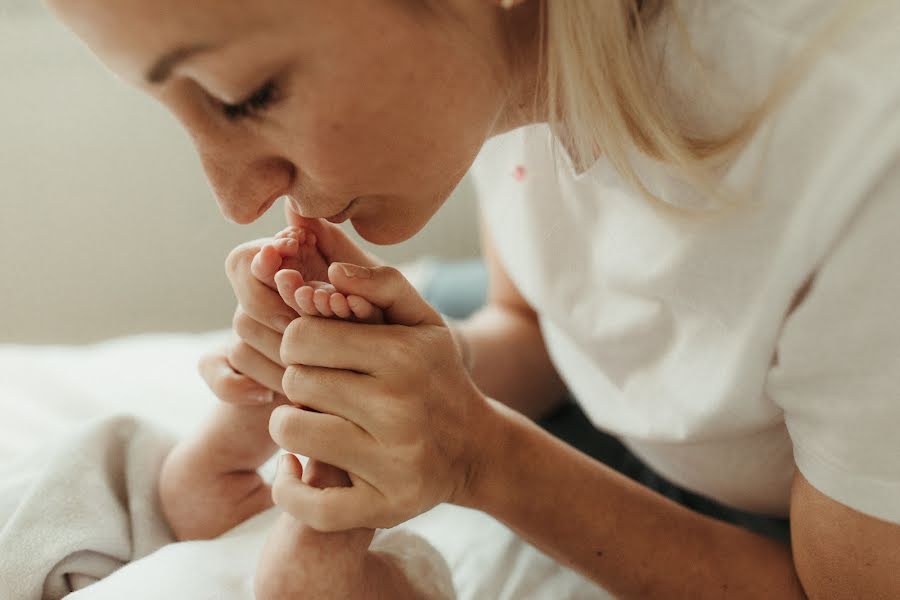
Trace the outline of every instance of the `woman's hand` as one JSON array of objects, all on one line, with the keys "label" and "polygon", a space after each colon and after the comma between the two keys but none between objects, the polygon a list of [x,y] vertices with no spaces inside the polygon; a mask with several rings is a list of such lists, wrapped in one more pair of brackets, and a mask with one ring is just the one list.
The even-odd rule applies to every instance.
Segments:
[{"label": "woman's hand", "polygon": [[[200,373],[221,400],[233,404],[254,404],[271,401],[282,394],[281,380],[284,373],[284,367],[279,356],[282,336],[289,323],[297,317],[297,313],[286,304],[278,292],[274,280],[275,273],[282,267],[282,257],[292,255],[296,248],[272,246],[273,239],[263,239],[249,242],[236,247],[226,259],[226,272],[239,304],[234,317],[233,326],[239,340],[223,351],[207,355],[200,363]],[[288,225],[310,229],[316,234],[318,250],[327,264],[337,261],[345,261],[372,267],[380,265],[378,260],[364,251],[337,226],[324,221],[306,219],[294,213],[289,204],[285,204],[285,214]],[[281,239],[282,244],[290,243]]]},{"label": "woman's hand", "polygon": [[332,284],[342,293],[360,295],[384,310],[388,325],[368,325],[311,317],[296,318],[285,332],[280,355],[287,368],[283,382],[286,397],[318,412],[283,406],[273,411],[269,432],[282,448],[331,464],[349,472],[354,487],[320,489],[307,485],[287,470],[281,470],[272,490],[275,501],[297,519],[318,531],[334,531],[365,527],[393,527],[445,501],[465,504],[488,442],[489,404],[467,375],[452,336],[439,314],[432,309],[398,271],[388,268],[367,269],[344,264],[332,264],[329,273]]}]

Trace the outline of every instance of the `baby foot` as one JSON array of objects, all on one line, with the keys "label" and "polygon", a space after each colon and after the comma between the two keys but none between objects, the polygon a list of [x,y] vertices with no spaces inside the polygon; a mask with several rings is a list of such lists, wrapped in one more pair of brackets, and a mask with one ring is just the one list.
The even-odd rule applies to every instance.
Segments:
[{"label": "baby foot", "polygon": [[347,296],[338,292],[328,282],[328,260],[318,247],[319,237],[307,226],[291,226],[280,232],[258,252],[251,265],[251,272],[261,281],[279,292],[283,300],[299,314],[329,318],[334,317],[368,323],[383,323],[383,316],[379,309],[360,296]]},{"label": "baby foot", "polygon": [[277,290],[286,304],[302,315],[336,318],[374,324],[384,323],[384,316],[382,310],[361,296],[344,294],[337,291],[333,285],[324,281],[305,281],[302,275],[295,271],[285,269],[276,273],[274,278]]},{"label": "baby foot", "polygon": [[251,263],[251,273],[265,284],[274,289],[274,274],[285,269],[300,272],[308,281],[327,281],[328,262],[318,248],[318,239],[315,233],[305,227],[292,226],[281,231],[268,243],[263,245]]},{"label": "baby foot", "polygon": [[[260,600],[285,600],[299,598],[316,598],[322,600],[352,598],[371,598],[364,592],[372,584],[368,556],[368,549],[374,535],[374,530],[360,529],[335,533],[321,533],[301,524],[285,512],[274,525],[261,555],[255,579],[256,598]],[[300,477],[309,485],[320,488],[349,486],[351,482],[346,473],[338,468],[310,459],[304,470],[295,456],[286,455],[280,459],[279,468],[291,470],[294,476]]]}]

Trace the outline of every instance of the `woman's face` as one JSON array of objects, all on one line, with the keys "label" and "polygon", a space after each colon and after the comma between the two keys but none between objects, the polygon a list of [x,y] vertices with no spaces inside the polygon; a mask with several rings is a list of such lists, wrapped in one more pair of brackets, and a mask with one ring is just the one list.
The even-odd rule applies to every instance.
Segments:
[{"label": "woman's face", "polygon": [[289,196],[297,212],[312,218],[350,219],[361,236],[375,243],[396,243],[413,235],[427,222],[459,182],[487,137],[510,125],[507,107],[521,103],[511,98],[510,44],[505,13],[489,0],[190,0],[51,0],[52,7],[116,73],[154,95],[172,111],[191,134],[224,214],[233,221],[247,224],[260,216],[281,196]]}]

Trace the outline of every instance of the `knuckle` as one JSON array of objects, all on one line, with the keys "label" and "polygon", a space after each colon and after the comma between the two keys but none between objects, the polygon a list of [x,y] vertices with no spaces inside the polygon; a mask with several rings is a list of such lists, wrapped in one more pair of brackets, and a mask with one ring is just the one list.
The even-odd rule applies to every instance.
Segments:
[{"label": "knuckle", "polygon": [[255,327],[255,321],[239,306],[235,312],[232,324],[233,329],[240,338],[245,339],[251,336]]},{"label": "knuckle", "polygon": [[215,377],[213,381],[209,382],[209,385],[219,400],[229,404],[239,404],[244,401],[245,381],[243,377],[236,373],[223,374]]},{"label": "knuckle", "polygon": [[284,349],[286,345],[290,345],[295,344],[302,334],[301,331],[305,326],[304,321],[306,320],[301,317],[293,320],[285,330],[282,339],[282,349]]},{"label": "knuckle", "polygon": [[282,380],[282,387],[286,394],[290,399],[295,400],[301,393],[301,389],[304,380],[303,373],[303,367],[296,365],[286,367]]},{"label": "knuckle", "polygon": [[246,269],[249,269],[249,265],[253,258],[260,250],[264,244],[264,240],[254,240],[239,245],[230,251],[225,260],[225,265],[226,273],[233,275],[237,274]]},{"label": "knuckle", "polygon": [[241,370],[241,366],[246,363],[249,347],[242,341],[238,341],[229,348],[226,355],[226,360],[234,370],[239,371]]},{"label": "knuckle", "polygon": [[276,410],[271,414],[269,425],[269,433],[275,442],[284,447],[292,436],[294,429],[294,420],[289,412],[285,410]]},{"label": "knuckle", "polygon": [[309,318],[305,318],[301,316],[292,321],[283,334],[280,357],[285,364],[297,362],[301,359],[301,350],[303,347],[302,341],[310,337],[315,335],[316,323],[317,319]]},{"label": "knuckle", "polygon": [[225,268],[226,272],[229,276],[233,276],[240,270],[241,266],[245,261],[245,259],[248,254],[247,244],[243,244],[230,251],[225,261]]},{"label": "knuckle", "polygon": [[406,364],[417,357],[417,351],[412,342],[405,336],[401,336],[394,340],[381,351],[386,353],[389,361],[393,364]]}]

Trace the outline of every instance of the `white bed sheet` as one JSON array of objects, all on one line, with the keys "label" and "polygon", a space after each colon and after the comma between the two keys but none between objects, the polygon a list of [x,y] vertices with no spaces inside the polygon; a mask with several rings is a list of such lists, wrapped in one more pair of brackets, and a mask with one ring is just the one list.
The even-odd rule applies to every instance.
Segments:
[{"label": "white bed sheet", "polygon": [[[195,366],[201,353],[227,340],[227,331],[203,335],[158,335],[127,338],[87,347],[52,347],[0,346],[0,461],[8,461],[19,455],[36,450],[70,428],[103,414],[128,413],[144,418],[180,436],[192,431],[217,401],[197,375]],[[422,535],[443,554],[452,571],[459,599],[474,600],[552,599],[556,600],[609,598],[603,591],[522,541],[506,527],[485,514],[444,504],[404,525]],[[252,575],[261,545],[273,516],[271,511],[258,516],[215,541],[173,544],[125,567],[108,578],[71,596],[80,600],[134,598],[245,600],[252,598]]]}]

